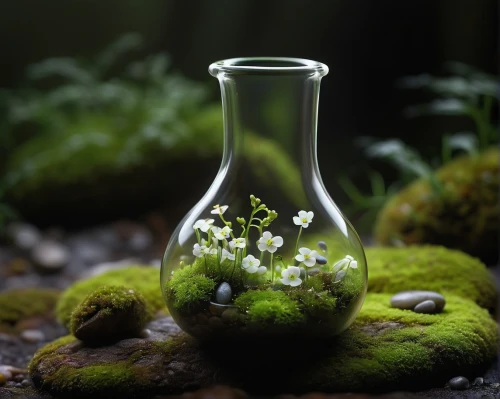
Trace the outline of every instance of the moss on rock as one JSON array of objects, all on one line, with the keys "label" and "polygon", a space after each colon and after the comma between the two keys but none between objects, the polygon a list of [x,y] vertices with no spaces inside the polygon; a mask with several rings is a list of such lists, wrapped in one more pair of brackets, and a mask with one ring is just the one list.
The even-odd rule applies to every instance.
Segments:
[{"label": "moss on rock", "polygon": [[[449,294],[447,306],[441,314],[428,315],[392,308],[389,304],[391,294],[369,293],[359,316],[353,326],[334,340],[322,341],[293,342],[249,340],[239,347],[218,345],[202,346],[183,333],[174,336],[122,341],[118,346],[88,348],[74,342],[74,338],[67,337],[48,345],[37,353],[29,367],[31,376],[38,387],[53,394],[61,395],[106,397],[110,392],[120,393],[124,397],[173,393],[221,383],[239,387],[253,393],[268,394],[287,392],[334,391],[383,391],[441,386],[451,377],[460,374],[472,377],[495,358],[497,351],[497,325],[486,310],[470,300]],[[248,298],[248,306],[260,300]],[[259,370],[257,379],[254,370]]]},{"label": "moss on rock", "polygon": [[124,337],[138,335],[144,327],[147,321],[152,319],[154,315],[147,310],[145,301],[143,296],[139,293],[130,288],[121,286],[106,286],[99,288],[84,299],[72,313],[70,329],[71,333],[84,342],[97,343],[116,341]]},{"label": "moss on rock", "polygon": [[56,290],[40,288],[29,288],[25,289],[16,289],[0,293],[0,332],[13,334],[18,332],[16,326],[20,322],[31,317],[49,315],[54,309],[60,293]]},{"label": "moss on rock", "polygon": [[491,272],[479,260],[459,251],[437,246],[413,246],[402,248],[384,248],[374,247],[366,249],[366,255],[369,267],[369,278],[368,291],[373,292],[381,292],[394,293],[406,290],[427,290],[436,291],[446,296],[452,294],[470,299],[479,305],[491,310],[496,309],[498,300],[497,290]]},{"label": "moss on rock", "polygon": [[90,294],[100,287],[111,285],[121,285],[129,287],[142,295],[145,301],[147,314],[152,315],[161,310],[165,310],[165,308],[159,284],[159,271],[153,267],[136,266],[132,266],[127,268],[111,271],[76,283],[67,289],[61,296],[57,304],[56,313],[59,320],[70,329],[71,321],[71,316],[73,312],[82,301]]},{"label": "moss on rock", "polygon": [[447,164],[436,172],[436,177],[444,189],[441,193],[434,191],[427,180],[420,179],[409,185],[387,203],[378,216],[374,231],[376,240],[381,244],[386,245],[401,242],[408,244],[434,244],[462,250],[487,262],[495,262],[498,258],[498,242],[492,237],[498,237],[499,229],[498,221],[500,214],[499,189],[499,149],[494,148],[475,156],[463,156]]}]

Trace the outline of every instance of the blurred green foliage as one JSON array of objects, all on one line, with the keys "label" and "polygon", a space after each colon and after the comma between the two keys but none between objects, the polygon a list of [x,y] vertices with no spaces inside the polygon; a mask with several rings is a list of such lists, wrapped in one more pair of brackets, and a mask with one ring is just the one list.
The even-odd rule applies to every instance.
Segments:
[{"label": "blurred green foliage", "polygon": [[477,156],[481,151],[498,142],[498,125],[494,122],[493,111],[499,99],[497,77],[482,72],[470,66],[457,62],[449,62],[444,67],[452,76],[439,77],[425,74],[403,78],[399,82],[399,87],[406,89],[417,89],[427,91],[438,97],[427,103],[411,106],[405,109],[404,114],[410,118],[426,115],[459,116],[472,119],[475,130],[443,134],[442,138],[440,159],[429,159],[399,139],[377,140],[370,137],[361,137],[357,142],[368,158],[384,160],[393,166],[399,173],[398,179],[387,187],[382,176],[375,171],[370,174],[372,192],[367,194],[361,193],[348,176],[342,176],[340,180],[341,186],[351,201],[351,206],[346,209],[349,214],[362,214],[359,220],[360,230],[369,230],[382,207],[404,186],[417,178],[422,178],[428,182],[436,194],[443,193],[444,188],[436,176],[435,170],[448,162],[461,153]]}]

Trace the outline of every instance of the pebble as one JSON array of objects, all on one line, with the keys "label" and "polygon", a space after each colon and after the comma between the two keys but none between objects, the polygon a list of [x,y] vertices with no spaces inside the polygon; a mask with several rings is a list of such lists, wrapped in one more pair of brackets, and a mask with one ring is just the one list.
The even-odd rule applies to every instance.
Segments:
[{"label": "pebble", "polygon": [[33,260],[44,272],[57,272],[59,271],[68,264],[71,258],[71,253],[65,246],[55,241],[46,240],[41,242],[33,248],[32,255]]},{"label": "pebble", "polygon": [[140,333],[140,337],[145,338],[149,338],[151,335],[151,330],[147,329],[143,329]]},{"label": "pebble", "polygon": [[219,286],[216,291],[216,295],[215,296],[216,302],[220,304],[227,304],[231,301],[232,295],[232,291],[231,286],[226,282],[222,282]]},{"label": "pebble", "polygon": [[230,323],[235,321],[238,320],[240,314],[237,308],[235,308],[231,307],[227,309],[222,313],[221,318],[224,323]]},{"label": "pebble", "polygon": [[42,236],[39,230],[34,226],[29,224],[16,222],[11,224],[7,228],[7,233],[15,245],[19,248],[23,250],[30,250],[36,246],[41,240]]},{"label": "pebble", "polygon": [[419,313],[424,313],[429,314],[434,313],[436,308],[436,304],[431,300],[427,300],[422,302],[415,306],[414,311],[414,312]]},{"label": "pebble", "polygon": [[12,371],[11,373],[12,367],[10,366],[4,365],[0,365],[0,375],[2,375],[6,380],[11,380],[13,376]]},{"label": "pebble", "polygon": [[211,327],[218,328],[223,326],[223,322],[222,321],[219,317],[215,316],[212,316],[208,321],[208,323]]},{"label": "pebble", "polygon": [[326,252],[327,250],[327,246],[325,242],[323,241],[319,241],[317,244],[318,248],[321,249],[321,250]]},{"label": "pebble", "polygon": [[451,379],[448,383],[451,389],[454,390],[465,390],[469,388],[469,380],[466,378],[462,376],[458,376]]},{"label": "pebble", "polygon": [[323,256],[319,255],[320,256],[316,256],[316,262],[320,265],[325,265],[327,263],[327,259]]},{"label": "pebble", "polygon": [[21,339],[29,343],[37,343],[45,340],[45,335],[42,331],[38,330],[24,330],[20,335]]},{"label": "pebble", "polygon": [[484,379],[481,377],[477,377],[476,379],[475,377],[475,381],[474,379],[473,385],[478,386],[480,386],[484,384]]},{"label": "pebble", "polygon": [[405,291],[395,294],[391,299],[391,306],[396,308],[403,309],[408,309],[412,310],[419,304],[425,301],[431,300],[436,304],[434,312],[438,313],[442,311],[445,305],[445,298],[441,295],[435,292],[429,291],[420,291],[416,290],[414,291]]}]

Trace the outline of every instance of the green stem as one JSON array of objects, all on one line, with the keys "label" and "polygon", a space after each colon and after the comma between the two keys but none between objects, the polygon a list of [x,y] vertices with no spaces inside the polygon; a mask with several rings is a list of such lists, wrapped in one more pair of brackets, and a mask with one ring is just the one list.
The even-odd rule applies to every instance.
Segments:
[{"label": "green stem", "polygon": [[198,241],[198,243],[201,247],[201,238],[200,233],[198,229],[195,229],[196,236]]},{"label": "green stem", "polygon": [[206,255],[204,255],[205,271],[207,277],[208,275],[208,269]]},{"label": "green stem", "polygon": [[274,255],[273,253],[270,253],[270,263],[271,273],[272,277],[271,282],[274,282],[274,267],[273,263]]},{"label": "green stem", "polygon": [[292,256],[292,260],[291,264],[292,266],[295,262],[295,257],[297,254],[298,250],[299,242],[303,227],[301,225],[296,242],[294,254]]}]

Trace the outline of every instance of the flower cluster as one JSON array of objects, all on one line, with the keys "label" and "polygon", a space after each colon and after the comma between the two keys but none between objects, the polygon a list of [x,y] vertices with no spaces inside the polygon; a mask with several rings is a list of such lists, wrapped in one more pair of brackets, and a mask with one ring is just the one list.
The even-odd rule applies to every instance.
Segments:
[{"label": "flower cluster", "polygon": [[[256,196],[250,195],[250,203],[253,208],[248,222],[242,217],[237,217],[236,221],[241,227],[241,233],[239,237],[235,236],[231,223],[224,218],[224,214],[228,209],[229,205],[215,205],[210,214],[218,215],[224,226],[214,226],[215,220],[210,218],[197,220],[193,226],[198,242],[193,245],[193,255],[199,258],[210,256],[217,256],[219,269],[223,261],[233,262],[233,270],[237,268],[249,274],[264,275],[274,283],[275,273],[282,272],[279,280],[282,284],[294,287],[302,285],[303,279],[307,280],[309,273],[307,269],[318,265],[322,266],[327,264],[327,259],[317,251],[306,247],[298,247],[303,229],[308,228],[313,221],[314,215],[312,211],[299,211],[297,216],[293,216],[293,222],[299,229],[293,256],[288,266],[276,252],[285,244],[282,236],[276,236],[266,229],[278,216],[276,211],[268,209]],[[347,255],[333,265],[333,271],[336,275],[335,282],[340,282],[344,277],[349,269],[357,269],[357,262],[351,255]],[[249,233],[251,228],[257,229],[260,237],[255,243],[260,253],[259,259],[247,253],[249,241]],[[318,247],[325,254],[327,249],[325,242],[319,241]],[[269,267],[262,265],[266,252],[268,255]],[[256,217],[259,212],[267,212],[265,217]],[[206,239],[201,237],[202,233],[207,234]]]}]

